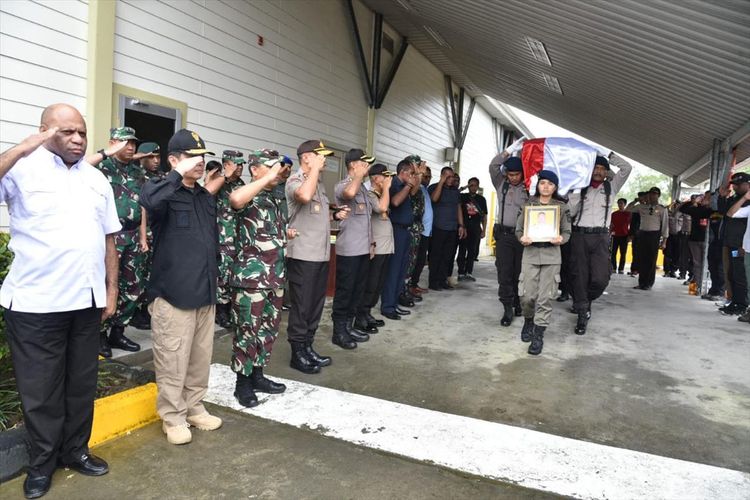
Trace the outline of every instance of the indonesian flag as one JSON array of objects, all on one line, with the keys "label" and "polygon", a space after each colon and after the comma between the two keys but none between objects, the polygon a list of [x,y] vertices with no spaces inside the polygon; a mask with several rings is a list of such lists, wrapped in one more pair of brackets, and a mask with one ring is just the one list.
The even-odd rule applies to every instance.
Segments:
[{"label": "indonesian flag", "polygon": [[521,153],[526,187],[532,195],[536,191],[537,173],[542,170],[549,170],[555,172],[559,179],[558,193],[563,196],[572,190],[589,186],[597,153],[596,149],[582,142],[572,138],[540,138],[525,140]]}]

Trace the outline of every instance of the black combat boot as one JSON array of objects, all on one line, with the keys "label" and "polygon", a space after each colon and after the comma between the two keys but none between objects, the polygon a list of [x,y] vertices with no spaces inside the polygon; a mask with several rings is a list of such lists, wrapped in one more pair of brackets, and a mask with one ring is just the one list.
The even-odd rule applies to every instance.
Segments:
[{"label": "black combat boot", "polygon": [[140,350],[140,345],[127,338],[124,334],[124,327],[120,325],[113,325],[110,330],[110,334],[108,339],[108,343],[111,348],[116,348],[131,352],[136,352]]},{"label": "black combat boot", "polygon": [[366,316],[368,323],[369,324],[373,325],[376,327],[381,327],[385,326],[385,321],[381,320],[379,320],[373,317],[369,311]]},{"label": "black combat boot", "polygon": [[511,325],[514,315],[514,309],[512,305],[508,304],[503,304],[504,310],[504,314],[501,320],[501,325],[506,327]]},{"label": "black combat boot", "polygon": [[283,384],[275,382],[265,377],[263,373],[263,367],[254,367],[250,377],[253,391],[271,394],[277,394],[282,393],[286,390],[286,386]]},{"label": "black combat boot", "polygon": [[534,317],[530,318],[524,318],[524,324],[522,328],[521,334],[521,338],[522,342],[529,342],[533,339],[534,323]]},{"label": "black combat boot", "polygon": [[531,342],[528,349],[528,353],[532,355],[537,355],[541,353],[543,348],[543,338],[546,327],[535,325],[533,331]]},{"label": "black combat boot", "polygon": [[141,306],[143,307],[138,308],[132,319],[130,320],[129,325],[130,326],[140,330],[149,330],[151,327],[151,317],[148,311],[146,306]]},{"label": "black combat boot", "polygon": [[413,299],[404,292],[400,294],[398,300],[398,304],[403,307],[414,307],[415,303]]},{"label": "black combat boot", "polygon": [[290,367],[291,367],[307,374],[314,374],[320,372],[320,366],[311,359],[308,355],[305,347],[305,343],[299,342],[292,342],[291,345],[292,351],[290,363]]},{"label": "black combat boot", "polygon": [[341,347],[344,349],[353,349],[357,347],[357,343],[353,340],[348,331],[346,320],[338,320],[334,322],[334,326],[332,338],[332,343]]},{"label": "black combat boot", "polygon": [[357,342],[365,342],[369,340],[369,335],[361,331],[356,330],[353,328],[354,318],[348,318],[345,323],[347,332],[351,339]]},{"label": "black combat boot", "polygon": [[224,328],[230,328],[232,325],[230,319],[230,315],[231,303],[227,303],[225,304],[216,304],[215,311],[216,309],[215,323]]},{"label": "black combat boot", "polygon": [[321,355],[314,350],[312,346],[314,341],[309,341],[305,343],[305,351],[308,357],[316,364],[320,367],[324,367],[328,366],[332,364],[332,358],[328,356]]},{"label": "black combat boot", "polygon": [[100,332],[100,342],[99,355],[105,358],[112,358],[112,352],[110,347],[108,343],[107,336],[106,332]]},{"label": "black combat boot", "polygon": [[250,408],[258,405],[259,402],[253,388],[251,378],[238,372],[237,375],[236,385],[234,395],[237,400],[242,406]]},{"label": "black combat boot", "polygon": [[591,315],[590,311],[586,311],[578,312],[578,317],[576,326],[574,332],[579,335],[585,335],[588,321],[590,319]]},{"label": "black combat boot", "polygon": [[374,334],[378,333],[378,327],[368,321],[366,317],[357,317],[354,321],[352,328],[353,331],[355,331],[367,334]]},{"label": "black combat boot", "polygon": [[570,294],[569,296],[568,292],[563,291],[556,299],[557,302],[565,302],[570,299]]}]

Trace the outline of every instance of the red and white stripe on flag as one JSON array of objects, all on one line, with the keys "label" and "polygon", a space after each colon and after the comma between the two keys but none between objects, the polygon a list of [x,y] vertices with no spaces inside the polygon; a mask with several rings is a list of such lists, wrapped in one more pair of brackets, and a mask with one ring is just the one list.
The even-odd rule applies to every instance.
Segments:
[{"label": "red and white stripe on flag", "polygon": [[525,183],[530,193],[535,193],[538,172],[544,169],[555,172],[559,179],[558,193],[564,196],[570,191],[588,186],[592,175],[597,150],[587,144],[572,138],[539,138],[524,141],[521,158],[523,164]]}]

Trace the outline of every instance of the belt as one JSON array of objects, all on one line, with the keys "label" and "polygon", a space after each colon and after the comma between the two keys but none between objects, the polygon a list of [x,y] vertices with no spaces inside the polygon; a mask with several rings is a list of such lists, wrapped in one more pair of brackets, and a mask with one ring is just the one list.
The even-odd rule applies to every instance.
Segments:
[{"label": "belt", "polygon": [[605,227],[592,227],[572,226],[572,232],[577,232],[585,234],[609,234],[609,229]]},{"label": "belt", "polygon": [[391,222],[394,227],[398,227],[400,228],[407,229],[411,228],[411,224],[404,224],[393,222]]},{"label": "belt", "polygon": [[640,233],[651,234],[657,233],[659,234],[662,232],[658,230],[639,230]]},{"label": "belt", "polygon": [[139,228],[140,226],[140,221],[124,220],[126,221],[121,221],[122,228],[121,231],[132,231]]},{"label": "belt", "polygon": [[544,248],[548,247],[552,247],[553,246],[551,243],[547,242],[536,242],[531,244],[533,245],[531,246]]},{"label": "belt", "polygon": [[515,233],[515,227],[505,226],[499,224],[495,224],[495,226],[501,234],[509,234],[514,235]]}]

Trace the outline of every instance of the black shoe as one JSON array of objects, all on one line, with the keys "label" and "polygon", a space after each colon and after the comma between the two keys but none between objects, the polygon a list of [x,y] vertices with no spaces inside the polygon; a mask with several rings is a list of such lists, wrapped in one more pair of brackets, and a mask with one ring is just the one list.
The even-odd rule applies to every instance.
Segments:
[{"label": "black shoe", "polygon": [[129,326],[141,330],[149,330],[151,327],[151,317],[146,307],[143,307],[138,309],[133,317],[129,322]]},{"label": "black shoe", "polygon": [[579,335],[584,335],[586,332],[587,324],[591,316],[590,311],[583,311],[585,312],[578,313],[578,317],[576,326],[573,332]]},{"label": "black shoe", "polygon": [[85,475],[92,476],[100,476],[109,472],[109,468],[107,462],[100,458],[87,452],[85,452],[74,458],[59,461],[60,465],[78,472]]},{"label": "black shoe", "polygon": [[286,385],[272,381],[264,376],[262,367],[254,367],[250,377],[253,390],[257,392],[272,394],[276,394],[283,393],[286,389]]},{"label": "black shoe", "polygon": [[290,367],[307,374],[312,374],[319,373],[321,369],[320,365],[314,362],[308,354],[304,343],[292,342],[292,353],[290,363]]},{"label": "black shoe", "polygon": [[398,303],[399,305],[405,307],[414,307],[415,303],[414,301],[404,294],[399,295]]},{"label": "black shoe", "polygon": [[241,405],[247,408],[251,408],[257,406],[259,402],[253,388],[251,379],[250,377],[238,372],[235,387],[234,396]]},{"label": "black shoe", "polygon": [[344,349],[350,350],[356,348],[357,344],[349,334],[346,322],[347,321],[337,320],[334,323],[334,328],[332,338],[332,343]]},{"label": "black shoe", "polygon": [[312,360],[316,364],[320,367],[324,367],[328,366],[332,364],[332,358],[328,356],[323,356],[318,353],[314,350],[312,346],[313,342],[309,341],[305,344],[304,348],[308,358]]},{"label": "black shoe", "polygon": [[366,317],[368,322],[368,324],[372,324],[376,327],[381,327],[385,326],[385,321],[374,318],[369,312]]},{"label": "black shoe", "polygon": [[534,327],[533,336],[527,352],[532,355],[537,355],[541,353],[543,348],[543,338],[546,327],[535,325]]},{"label": "black shoe", "polygon": [[735,303],[730,303],[729,305],[719,308],[719,311],[724,315],[739,315],[743,313],[746,307]]},{"label": "black shoe", "polygon": [[401,320],[401,315],[394,311],[395,312],[381,312],[382,316],[383,316],[391,320]]},{"label": "black shoe", "polygon": [[570,299],[570,295],[568,293],[564,292],[561,295],[556,298],[556,301],[559,302],[565,302],[569,300]]},{"label": "black shoe", "polygon": [[534,326],[535,328],[533,316],[532,318],[525,318],[521,333],[521,338],[522,342],[530,342],[533,337]]},{"label": "black shoe", "polygon": [[41,497],[49,491],[51,484],[51,476],[35,475],[28,474],[23,484],[24,496],[28,499],[32,499]]},{"label": "black shoe", "polygon": [[359,318],[355,319],[352,329],[361,333],[372,334],[378,334],[378,329],[375,325],[371,323],[364,317]]},{"label": "black shoe", "polygon": [[401,308],[397,306],[395,309],[395,310],[398,314],[403,316],[408,315],[412,314],[410,313],[412,312],[407,309],[401,309]]},{"label": "black shoe", "polygon": [[111,348],[117,348],[125,351],[136,352],[140,350],[140,345],[127,338],[124,334],[124,327],[120,326],[112,326],[110,332],[108,343]]},{"label": "black shoe", "polygon": [[505,327],[510,326],[512,322],[514,315],[514,310],[512,306],[508,304],[504,304],[504,313],[501,319],[501,325]]},{"label": "black shoe", "polygon": [[410,297],[413,302],[418,303],[423,301],[423,297],[422,297],[418,295],[409,294]]},{"label": "black shoe", "polygon": [[353,341],[358,343],[365,342],[369,341],[370,337],[369,334],[363,332],[353,328],[348,332],[349,336]]},{"label": "black shoe", "polygon": [[447,281],[446,282],[442,284],[442,288],[446,290],[454,290],[452,289],[456,288]]},{"label": "black shoe", "polygon": [[568,311],[569,312],[573,314],[578,314],[578,312],[575,306],[576,305],[571,305],[571,306]]},{"label": "black shoe", "polygon": [[650,290],[651,288],[651,286],[643,285],[636,285],[638,286],[634,286],[633,289],[646,290]]},{"label": "black shoe", "polygon": [[108,342],[106,333],[100,333],[100,342],[99,355],[105,358],[112,358],[112,352]]},{"label": "black shoe", "polygon": [[231,327],[230,315],[231,303],[227,303],[225,304],[216,304],[215,309],[215,323],[224,328],[227,328]]},{"label": "black shoe", "polygon": [[522,309],[520,305],[515,305],[513,309],[514,311],[514,316],[518,317],[522,316]]}]

